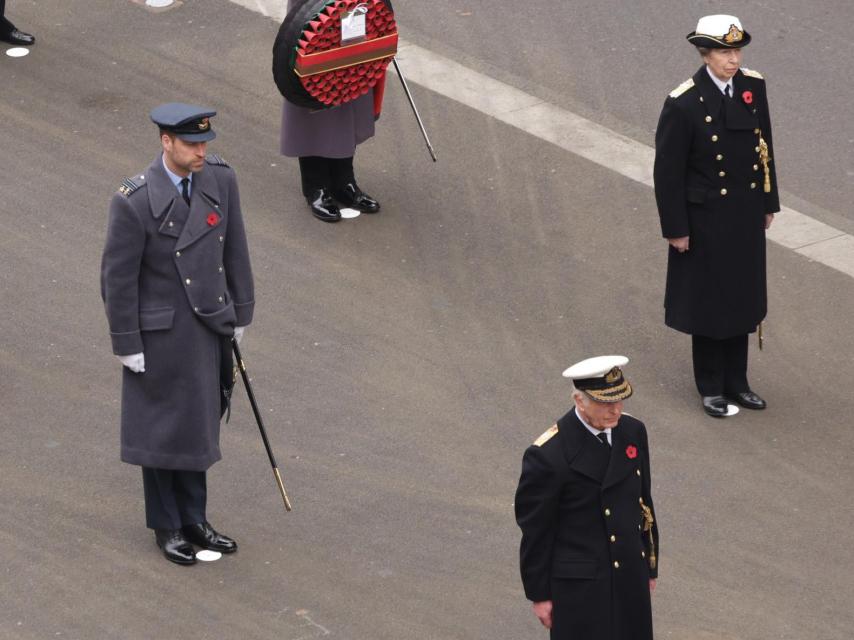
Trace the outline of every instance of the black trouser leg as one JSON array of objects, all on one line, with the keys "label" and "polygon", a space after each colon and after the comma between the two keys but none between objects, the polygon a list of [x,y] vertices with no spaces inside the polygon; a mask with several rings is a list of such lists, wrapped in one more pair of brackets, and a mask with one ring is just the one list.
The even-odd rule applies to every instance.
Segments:
[{"label": "black trouser leg", "polygon": [[732,337],[722,341],[725,361],[725,376],[724,389],[725,393],[732,394],[744,393],[750,390],[747,378],[748,350],[748,334],[741,336]]},{"label": "black trouser leg", "polygon": [[305,156],[299,158],[299,162],[301,177],[303,195],[307,198],[312,197],[317,190],[322,189],[331,190],[332,186],[332,179],[330,163],[330,159],[318,156]]},{"label": "black trouser leg", "polygon": [[336,191],[341,189],[348,184],[356,184],[354,173],[353,157],[345,158],[333,158],[329,159],[329,164],[331,175],[331,181],[332,189]]},{"label": "black trouser leg", "polygon": [[694,375],[697,388],[701,396],[710,396],[723,395],[725,384],[725,358],[721,340],[695,335],[692,338],[692,348]]},{"label": "black trouser leg", "polygon": [[204,522],[206,518],[206,472],[170,470],[142,467],[145,500],[146,526],[152,529],[179,529],[183,526]]}]

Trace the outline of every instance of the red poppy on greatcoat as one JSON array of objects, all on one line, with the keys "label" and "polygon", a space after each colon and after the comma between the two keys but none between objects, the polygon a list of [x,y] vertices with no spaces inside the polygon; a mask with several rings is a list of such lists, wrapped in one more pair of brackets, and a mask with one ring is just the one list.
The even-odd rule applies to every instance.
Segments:
[{"label": "red poppy on greatcoat", "polygon": [[216,213],[212,212],[207,216],[207,224],[210,226],[214,226],[218,223],[220,219],[218,215]]},{"label": "red poppy on greatcoat", "polygon": [[747,105],[752,104],[753,100],[753,95],[751,91],[744,91],[742,95],[743,100]]},{"label": "red poppy on greatcoat", "polygon": [[626,454],[629,459],[635,459],[637,456],[637,448],[633,445],[629,445],[626,449]]}]

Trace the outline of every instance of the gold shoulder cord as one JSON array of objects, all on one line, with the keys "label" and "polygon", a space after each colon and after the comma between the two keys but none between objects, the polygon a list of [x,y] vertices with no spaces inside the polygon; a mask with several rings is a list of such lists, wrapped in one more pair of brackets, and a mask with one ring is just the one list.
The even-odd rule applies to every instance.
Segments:
[{"label": "gold shoulder cord", "polygon": [[657,559],[655,553],[655,544],[653,530],[654,518],[652,514],[651,508],[644,504],[642,497],[640,500],[640,504],[644,518],[643,531],[648,533],[649,539],[649,565],[651,569],[656,569]]}]

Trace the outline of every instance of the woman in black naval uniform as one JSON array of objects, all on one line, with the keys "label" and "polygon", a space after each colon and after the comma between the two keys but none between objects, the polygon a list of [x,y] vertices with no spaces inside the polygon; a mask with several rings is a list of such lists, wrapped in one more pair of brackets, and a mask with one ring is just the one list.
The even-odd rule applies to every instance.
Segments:
[{"label": "woman in black naval uniform", "polygon": [[754,332],[767,313],[765,232],[780,209],[776,178],[771,126],[764,78],[757,72],[741,67],[742,49],[751,39],[736,16],[716,15],[700,18],[696,31],[686,37],[699,51],[705,64],[666,98],[656,133],[655,190],[662,231],[669,244],[665,307],[666,326],[692,335],[694,374],[705,412],[718,418],[727,415],[727,397],[750,409],[765,409],[766,402],[750,389],[747,379],[748,334]]}]

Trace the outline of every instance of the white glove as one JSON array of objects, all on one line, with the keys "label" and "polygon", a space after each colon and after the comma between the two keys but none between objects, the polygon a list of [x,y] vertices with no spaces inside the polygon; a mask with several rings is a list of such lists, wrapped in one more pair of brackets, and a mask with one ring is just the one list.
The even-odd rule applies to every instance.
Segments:
[{"label": "white glove", "polygon": [[234,328],[234,333],[233,337],[239,345],[241,341],[246,327],[244,326],[238,326]]},{"label": "white glove", "polygon": [[145,372],[145,364],[144,355],[141,351],[140,353],[124,356],[117,356],[121,363],[133,372],[138,373]]}]

